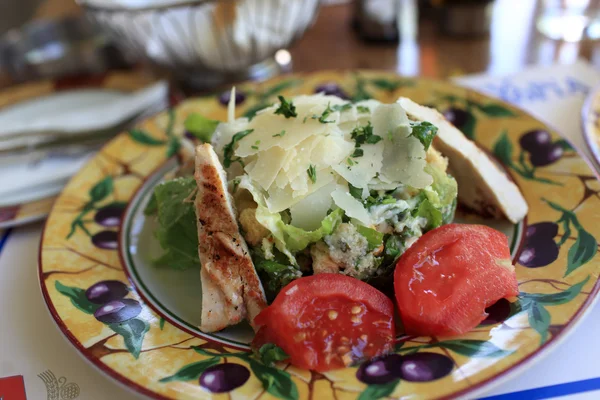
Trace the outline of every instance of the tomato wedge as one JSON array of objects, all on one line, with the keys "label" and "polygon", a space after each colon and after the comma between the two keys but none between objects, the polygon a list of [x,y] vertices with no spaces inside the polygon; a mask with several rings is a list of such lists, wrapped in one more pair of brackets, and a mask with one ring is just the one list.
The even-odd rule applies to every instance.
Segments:
[{"label": "tomato wedge", "polygon": [[274,343],[283,349],[290,357],[290,362],[298,367],[322,372],[347,366],[357,360],[376,356],[391,351],[395,336],[394,315],[394,303],[385,295],[373,287],[357,279],[338,274],[324,273],[295,280],[282,289],[272,304],[261,312],[254,320],[255,324],[261,327],[253,342],[253,347],[258,348],[266,343]]},{"label": "tomato wedge", "polygon": [[449,224],[430,231],[417,240],[398,260],[394,275],[395,295],[406,333],[413,335],[439,336],[450,336],[462,334],[471,330],[487,317],[485,308],[492,305],[500,299],[518,295],[518,287],[514,267],[511,263],[507,237],[503,233],[488,227],[479,225]]}]

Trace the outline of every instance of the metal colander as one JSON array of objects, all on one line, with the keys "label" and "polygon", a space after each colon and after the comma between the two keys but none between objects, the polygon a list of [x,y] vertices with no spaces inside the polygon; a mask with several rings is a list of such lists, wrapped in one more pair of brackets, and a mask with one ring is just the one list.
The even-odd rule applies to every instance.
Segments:
[{"label": "metal colander", "polygon": [[319,6],[319,0],[201,0],[191,1],[169,0],[147,0],[140,6],[140,1],[124,0],[78,0],[89,16],[112,35],[125,50],[158,66],[169,69],[177,77],[199,87],[210,87],[232,80],[262,78],[272,74],[275,64],[272,58],[276,51],[287,47],[301,36],[313,22]]}]

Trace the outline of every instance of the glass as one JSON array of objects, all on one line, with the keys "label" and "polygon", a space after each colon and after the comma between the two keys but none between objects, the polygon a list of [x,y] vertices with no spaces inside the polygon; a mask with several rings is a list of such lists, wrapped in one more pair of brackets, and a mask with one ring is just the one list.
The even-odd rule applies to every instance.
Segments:
[{"label": "glass", "polygon": [[541,14],[537,21],[537,28],[543,34],[552,39],[572,42],[576,42],[586,38],[593,39],[600,39],[600,13],[599,6],[600,0],[543,0]]}]

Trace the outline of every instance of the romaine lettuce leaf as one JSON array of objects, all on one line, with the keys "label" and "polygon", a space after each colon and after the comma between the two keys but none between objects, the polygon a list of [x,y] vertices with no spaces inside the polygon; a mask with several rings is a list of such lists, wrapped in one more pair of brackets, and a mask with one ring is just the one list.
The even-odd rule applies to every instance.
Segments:
[{"label": "romaine lettuce leaf", "polygon": [[418,206],[413,212],[413,216],[425,218],[428,222],[424,229],[427,231],[436,228],[442,225],[443,221],[443,218],[441,210],[435,207],[429,199],[425,195],[421,201]]},{"label": "romaine lettuce leaf", "polygon": [[255,265],[269,301],[272,301],[282,288],[292,281],[301,277],[302,273],[294,266],[282,264],[278,262],[256,258],[254,258]]},{"label": "romaine lettuce leaf", "polygon": [[368,245],[368,251],[372,251],[377,248],[381,246],[383,243],[384,234],[376,230],[360,225],[356,225],[357,230],[361,235],[367,239]]},{"label": "romaine lettuce leaf", "polygon": [[164,253],[154,262],[157,266],[181,270],[200,267],[200,261],[198,255],[198,242],[195,210],[194,205],[190,198],[196,187],[196,182],[191,176],[184,178],[178,178],[161,183],[155,187],[153,195],[144,212],[147,215],[156,215],[159,226],[155,232],[156,237]]},{"label": "romaine lettuce leaf", "polygon": [[337,209],[328,214],[322,221],[321,225],[318,229],[311,231],[307,231],[284,222],[280,213],[271,213],[266,206],[263,193],[252,182],[246,174],[240,178],[239,187],[248,190],[257,204],[257,207],[255,216],[258,222],[272,233],[275,243],[275,247],[281,252],[286,255],[292,264],[296,266],[296,259],[292,253],[305,249],[310,244],[321,240],[324,236],[329,235],[333,232],[342,221],[344,214],[343,209]]},{"label": "romaine lettuce leaf", "polygon": [[188,116],[184,122],[184,126],[185,130],[203,142],[210,143],[213,134],[216,128],[220,121],[214,120],[209,119],[197,113],[193,113]]},{"label": "romaine lettuce leaf", "polygon": [[424,171],[432,176],[433,182],[431,186],[425,189],[425,192],[430,202],[436,207],[444,207],[452,204],[452,202],[457,198],[457,182],[453,177],[431,164],[427,164]]},{"label": "romaine lettuce leaf", "polygon": [[[342,220],[343,214],[343,210],[337,209],[333,211],[325,217],[321,223],[321,227],[313,231],[309,231],[284,223],[279,213],[270,213],[267,208],[259,205],[256,211],[256,219],[273,234],[276,246],[279,250],[290,257],[292,253],[305,249],[310,244],[321,240],[324,236],[329,235],[335,230]],[[295,264],[293,257],[289,260]]]}]

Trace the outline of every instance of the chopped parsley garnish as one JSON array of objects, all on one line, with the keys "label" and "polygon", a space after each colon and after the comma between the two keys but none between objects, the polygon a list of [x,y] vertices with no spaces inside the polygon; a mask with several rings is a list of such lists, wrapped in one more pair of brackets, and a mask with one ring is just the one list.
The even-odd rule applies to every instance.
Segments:
[{"label": "chopped parsley garnish", "polygon": [[258,140],[254,143],[255,144],[251,146],[251,148],[257,150],[259,149],[258,145],[259,145],[261,141],[259,140]]},{"label": "chopped parsley garnish", "polygon": [[359,105],[358,107],[357,105],[357,111],[360,113],[370,113],[370,109],[368,107]]},{"label": "chopped parsley garnish", "polygon": [[279,99],[281,103],[279,107],[275,110],[274,114],[277,114],[282,115],[286,118],[297,117],[296,108],[293,103],[292,101],[287,101],[284,97],[280,95],[278,98]]},{"label": "chopped parsley garnish", "polygon": [[318,115],[313,114],[312,119],[318,119],[319,122],[324,124],[327,123],[332,123],[336,121],[329,121],[325,119],[334,111],[332,108],[331,108],[329,103],[328,102],[327,108],[322,112],[321,116],[316,116]]},{"label": "chopped parsley garnish", "polygon": [[234,145],[246,136],[250,134],[255,130],[252,129],[241,131],[234,134],[230,143],[224,146],[224,157],[223,164],[225,168],[229,168],[233,162],[239,162],[244,167],[244,164],[240,157],[232,158],[234,153]]},{"label": "chopped parsley garnish", "polygon": [[373,194],[366,199],[364,203],[367,208],[378,205],[393,204],[397,202],[397,200],[393,197],[389,195],[385,195],[380,197],[373,197]]},{"label": "chopped parsley garnish", "polygon": [[392,130],[388,131],[387,135],[389,140],[392,142],[394,141],[394,136]]},{"label": "chopped parsley garnish", "polygon": [[251,148],[255,150],[258,150],[260,148],[258,146],[254,145],[252,145]]},{"label": "chopped parsley garnish", "polygon": [[316,166],[312,164],[310,164],[308,170],[307,168],[307,173],[313,184],[315,184],[317,180]]},{"label": "chopped parsley garnish", "polygon": [[347,104],[335,105],[332,107],[330,108],[334,111],[338,111],[341,112],[346,111],[352,108],[352,107],[351,103],[345,103]]},{"label": "chopped parsley garnish", "polygon": [[305,116],[303,120],[303,123],[306,123],[306,121],[308,117],[309,116]]},{"label": "chopped parsley garnish", "polygon": [[375,144],[382,140],[381,136],[373,134],[373,129],[370,120],[367,125],[362,127],[358,127],[354,129],[351,133],[351,137],[355,142],[355,147],[361,147],[359,146],[366,143],[369,144]]},{"label": "chopped parsley garnish", "polygon": [[283,137],[285,135],[286,131],[284,130],[283,129],[280,133],[272,135],[272,137]]},{"label": "chopped parsley garnish", "polygon": [[437,133],[438,128],[432,124],[428,122],[424,121],[417,122],[411,121],[410,124],[412,128],[412,133],[409,135],[418,139],[423,145],[427,151]]},{"label": "chopped parsley garnish", "polygon": [[355,163],[351,158],[347,158],[347,163],[351,166],[353,166]]},{"label": "chopped parsley garnish", "polygon": [[352,155],[350,156],[354,158],[361,157],[365,154],[364,153],[363,149],[357,148],[356,147]]},{"label": "chopped parsley garnish", "polygon": [[348,185],[349,187],[349,193],[355,198],[362,202],[362,192],[363,192],[361,188],[356,187],[349,183]]}]

